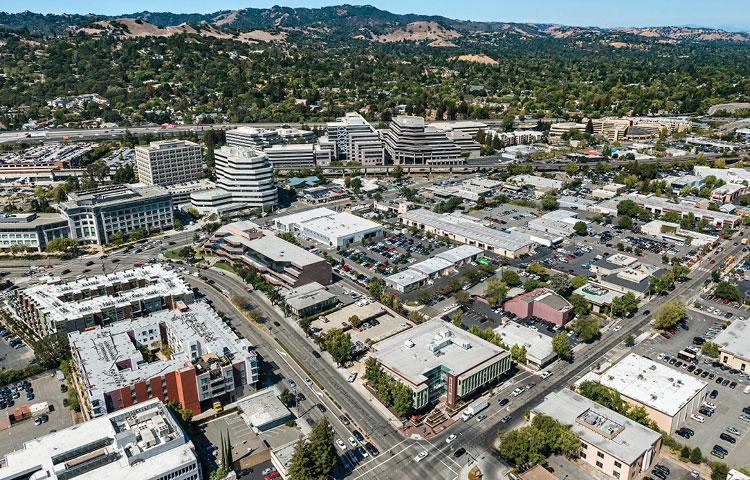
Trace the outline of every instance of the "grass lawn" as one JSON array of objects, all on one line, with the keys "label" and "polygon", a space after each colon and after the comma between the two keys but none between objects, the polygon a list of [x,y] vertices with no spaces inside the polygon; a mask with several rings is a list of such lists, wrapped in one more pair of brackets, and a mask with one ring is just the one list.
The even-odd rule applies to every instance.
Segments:
[{"label": "grass lawn", "polygon": [[235,274],[237,274],[237,271],[229,264],[225,262],[218,262],[213,265],[213,266]]}]

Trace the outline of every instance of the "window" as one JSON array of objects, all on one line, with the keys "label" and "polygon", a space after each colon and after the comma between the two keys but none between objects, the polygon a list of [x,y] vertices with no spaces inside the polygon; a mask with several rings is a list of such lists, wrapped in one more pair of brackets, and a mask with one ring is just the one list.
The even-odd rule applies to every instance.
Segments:
[{"label": "window", "polygon": [[618,479],[620,478],[620,473],[616,471],[613,471],[613,476]]},{"label": "window", "polygon": [[601,452],[597,452],[597,457],[602,459],[604,458],[604,454]]},{"label": "window", "polygon": [[603,468],[603,463],[599,461],[598,462],[597,460],[596,465],[598,468]]},{"label": "window", "polygon": [[614,465],[616,469],[617,467],[619,470],[622,466],[622,464],[618,461],[614,461]]}]

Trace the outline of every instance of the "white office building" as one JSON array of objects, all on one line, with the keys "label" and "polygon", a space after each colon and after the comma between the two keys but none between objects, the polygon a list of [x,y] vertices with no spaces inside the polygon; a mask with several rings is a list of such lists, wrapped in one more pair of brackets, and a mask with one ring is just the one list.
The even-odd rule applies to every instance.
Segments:
[{"label": "white office building", "polygon": [[244,147],[235,147],[223,146],[214,152],[217,181],[217,188],[191,194],[191,203],[202,213],[219,213],[236,210],[252,208],[262,208],[268,206],[276,206],[278,199],[277,188],[274,183],[273,167],[265,153]]},{"label": "white office building", "polygon": [[375,132],[373,128],[359,113],[353,112],[349,112],[343,117],[338,118],[336,122],[327,123],[327,135],[329,139],[336,142],[336,159],[350,159],[350,149],[352,146],[350,139],[350,135],[358,133],[367,135],[361,140],[369,142]]},{"label": "white office building", "polygon": [[201,466],[192,443],[180,426],[177,420],[161,401],[153,399],[89,421],[25,442],[22,448],[6,455],[0,473],[0,480],[65,480],[74,478],[80,480],[117,479],[140,480],[202,480]]},{"label": "white office building", "polygon": [[461,149],[449,138],[445,131],[436,128],[432,126],[426,126],[424,118],[413,116],[397,116],[392,121],[388,130],[384,134],[384,142],[387,155],[394,165],[412,165],[430,164],[442,165],[461,164],[465,162],[461,156]]},{"label": "white office building", "polygon": [[287,145],[275,145],[264,150],[264,152],[275,170],[293,170],[305,168],[314,168],[316,163],[315,158],[316,145],[312,144],[291,144]]},{"label": "white office building", "polygon": [[261,129],[246,127],[240,127],[236,129],[226,131],[226,144],[230,146],[245,147],[257,150],[264,150],[268,147],[275,145],[279,145],[283,144],[282,139],[277,130]]},{"label": "white office building", "polygon": [[366,238],[383,235],[382,225],[349,213],[338,213],[326,208],[322,207],[281,217],[275,219],[275,227],[281,231],[291,232],[297,235],[302,235],[308,238],[330,246],[345,246],[353,242],[359,242]]},{"label": "white office building", "polygon": [[135,147],[136,165],[140,182],[149,185],[158,185],[165,186],[193,181],[204,170],[205,166],[201,147],[195,143],[183,140],[172,139],[152,142],[148,145]]}]

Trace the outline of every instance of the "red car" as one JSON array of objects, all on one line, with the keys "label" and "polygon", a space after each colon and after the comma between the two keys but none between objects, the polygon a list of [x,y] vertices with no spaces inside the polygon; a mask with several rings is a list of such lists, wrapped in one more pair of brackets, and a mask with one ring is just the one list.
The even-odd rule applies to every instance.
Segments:
[{"label": "red car", "polygon": [[666,332],[661,332],[661,334],[663,337],[667,339],[671,338],[670,335]]},{"label": "red car", "polygon": [[279,473],[274,471],[265,476],[265,480],[271,480],[271,479],[279,477]]},{"label": "red car", "polygon": [[715,264],[715,260],[712,259],[710,262],[710,264]]},{"label": "red car", "polygon": [[729,303],[729,299],[724,299],[723,302],[724,304],[728,304]]},{"label": "red car", "polygon": [[393,296],[399,297],[398,296],[400,295],[396,292],[392,292]]}]

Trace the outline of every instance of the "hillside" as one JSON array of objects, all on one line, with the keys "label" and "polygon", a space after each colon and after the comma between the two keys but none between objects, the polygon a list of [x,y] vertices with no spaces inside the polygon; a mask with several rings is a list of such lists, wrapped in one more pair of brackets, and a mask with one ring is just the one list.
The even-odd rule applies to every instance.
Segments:
[{"label": "hillside", "polygon": [[[164,36],[189,30],[188,25],[213,28],[202,34],[222,36],[226,29],[232,33],[262,30],[274,32],[274,41],[280,40],[279,32],[319,33],[326,42],[338,42],[355,39],[381,43],[406,42],[426,42],[430,45],[441,46],[484,43],[511,38],[589,39],[595,37],[603,43],[631,46],[635,44],[654,42],[750,42],[750,32],[734,33],[716,29],[685,27],[661,27],[604,29],[550,24],[535,24],[464,21],[435,16],[409,14],[399,15],[370,6],[341,5],[315,9],[307,8],[274,7],[265,9],[251,8],[219,11],[207,14],[179,14],[167,12],[140,12],[113,17],[74,15],[44,15],[28,12],[16,14],[0,13],[0,27],[16,30],[26,29],[32,33],[56,34],[88,28],[100,21],[119,21],[128,25],[137,18],[145,24],[134,28],[138,35]],[[244,36],[242,41],[252,41],[255,35]]]}]

